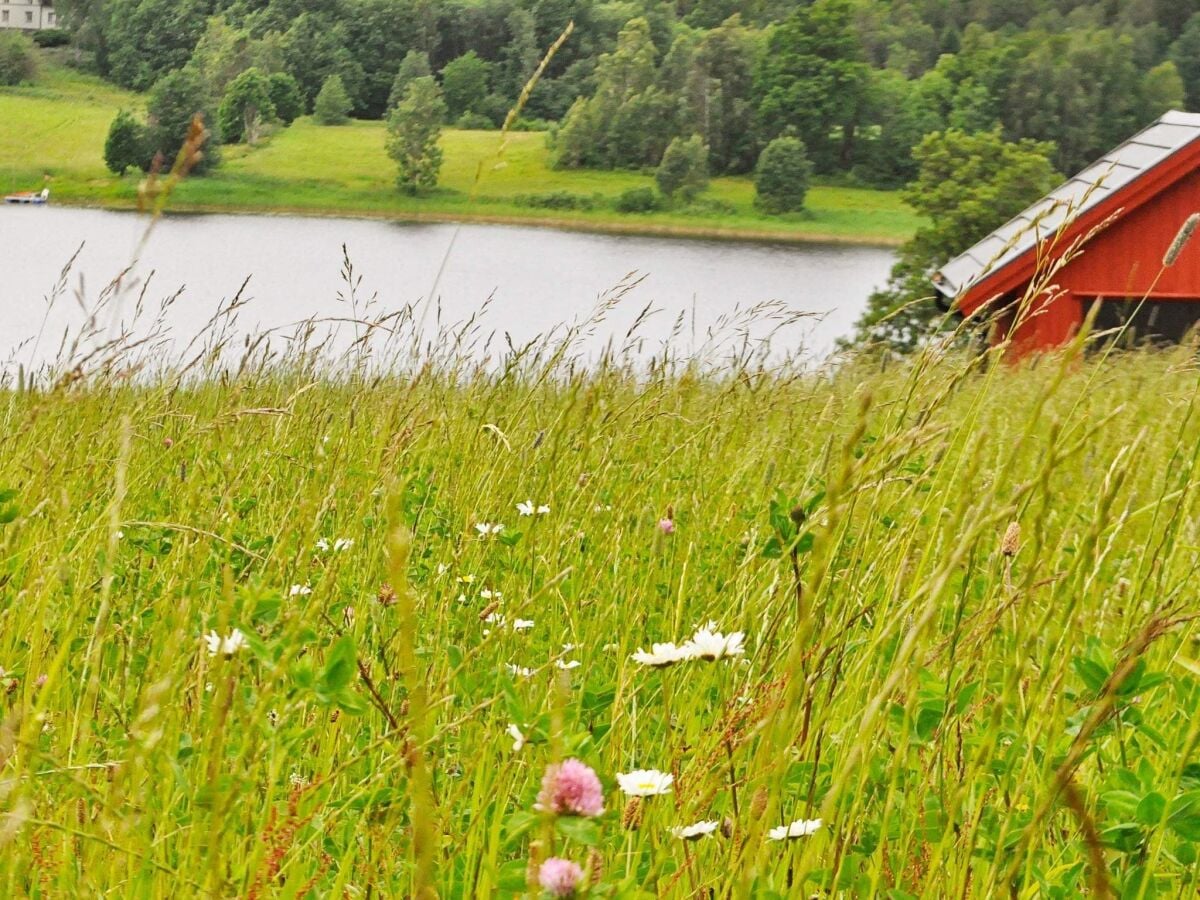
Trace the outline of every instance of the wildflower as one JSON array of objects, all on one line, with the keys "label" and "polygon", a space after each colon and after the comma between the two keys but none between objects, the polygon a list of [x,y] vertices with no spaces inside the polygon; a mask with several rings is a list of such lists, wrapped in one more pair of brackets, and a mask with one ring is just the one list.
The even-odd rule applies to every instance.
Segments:
[{"label": "wildflower", "polygon": [[475,524],[475,529],[481,538],[485,538],[499,534],[504,528],[503,524],[497,523],[480,522]]},{"label": "wildflower", "polygon": [[398,600],[397,594],[390,584],[384,583],[379,590],[376,599],[381,607],[388,608],[396,604]]},{"label": "wildflower", "polygon": [[687,652],[690,658],[714,661],[744,654],[744,632],[733,632],[727,636],[716,630],[716,624],[711,622],[706,625],[698,628],[694,635],[684,644],[682,649]]},{"label": "wildflower", "polygon": [[436,568],[436,574],[439,576],[446,574],[449,571],[450,567],[448,564],[443,563],[439,563]]},{"label": "wildflower", "polygon": [[505,666],[506,670],[511,674],[518,677],[525,678],[531,677],[534,673],[531,668],[519,666],[511,663],[506,663]]},{"label": "wildflower", "polygon": [[309,779],[300,773],[298,772],[292,772],[289,777],[289,782],[293,788],[299,788],[301,789],[307,787],[310,783]]},{"label": "wildflower", "polygon": [[555,662],[556,667],[562,670],[571,670],[580,666],[582,664],[577,660],[565,661],[561,659],[557,659]]},{"label": "wildflower", "polygon": [[533,620],[517,618],[512,624],[513,631],[522,631],[532,629],[535,624]]},{"label": "wildflower", "polygon": [[522,503],[518,503],[516,506],[519,516],[526,517],[537,515],[547,515],[550,511],[549,505],[537,505],[536,507],[530,499]]},{"label": "wildflower", "polygon": [[818,818],[813,820],[803,819],[796,820],[788,825],[772,828],[768,833],[768,839],[775,841],[792,840],[812,834],[822,827],[822,820]]},{"label": "wildflower", "polygon": [[542,863],[538,873],[538,881],[541,887],[553,897],[560,898],[569,898],[574,896],[583,876],[583,871],[579,865],[566,859],[555,857],[550,857]]},{"label": "wildflower", "polygon": [[663,668],[692,658],[691,653],[687,646],[677,646],[671,642],[652,644],[652,650],[647,652],[640,649],[631,655],[631,659],[640,664],[655,668]]},{"label": "wildflower", "polygon": [[476,576],[473,574],[468,573],[468,574],[457,576],[456,580],[458,584],[467,585],[473,585],[476,580]]},{"label": "wildflower", "polygon": [[502,598],[502,592],[498,591],[493,591],[485,588],[480,590],[479,595],[481,599],[488,600],[498,600]]},{"label": "wildflower", "polygon": [[669,829],[670,833],[675,837],[687,841],[695,841],[712,834],[720,828],[720,822],[713,820],[706,820],[687,826],[675,826]]},{"label": "wildflower", "polygon": [[35,686],[39,688],[43,687],[48,681],[48,675],[44,673],[39,674],[35,681]]},{"label": "wildflower", "polygon": [[174,443],[172,438],[168,436],[163,439],[163,445],[165,449],[171,449]]},{"label": "wildflower", "polygon": [[246,645],[246,640],[244,635],[240,630],[235,628],[229,635],[223,638],[213,629],[204,638],[210,656],[216,656],[219,652],[226,657],[231,657]]},{"label": "wildflower", "polygon": [[616,777],[621,790],[627,795],[635,797],[643,797],[667,794],[671,792],[674,779],[672,774],[653,769],[642,769],[624,773],[618,773]]},{"label": "wildflower", "polygon": [[664,535],[672,535],[675,531],[675,524],[672,518],[664,517],[658,521],[657,526]]},{"label": "wildflower", "polygon": [[307,584],[292,584],[289,590],[289,597],[304,596],[310,595],[312,591],[311,585]]},{"label": "wildflower", "polygon": [[506,728],[506,733],[513,738],[512,752],[519,752],[524,746],[526,742],[526,738],[516,724],[511,724]]},{"label": "wildflower", "polygon": [[315,546],[316,549],[322,552],[327,552],[331,546],[326,538],[321,538],[316,541]]},{"label": "wildflower", "polygon": [[559,764],[549,766],[543,778],[535,809],[558,815],[571,815],[593,817],[603,814],[603,788],[594,770],[578,759],[571,758]]},{"label": "wildflower", "polygon": [[350,549],[354,543],[354,539],[339,538],[334,541],[333,548],[333,552],[339,552]]}]

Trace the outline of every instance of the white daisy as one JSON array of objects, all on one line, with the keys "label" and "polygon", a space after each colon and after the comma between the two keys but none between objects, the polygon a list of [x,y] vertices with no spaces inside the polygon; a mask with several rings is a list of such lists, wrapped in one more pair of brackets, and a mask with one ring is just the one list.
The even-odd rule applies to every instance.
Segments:
[{"label": "white daisy", "polygon": [[519,618],[513,621],[512,625],[513,631],[525,631],[533,628],[535,624],[533,620]]},{"label": "white daisy", "polygon": [[506,670],[511,674],[518,677],[527,678],[533,676],[533,671],[531,668],[519,666],[511,663],[506,663],[505,666]]},{"label": "white daisy", "polygon": [[322,537],[316,541],[315,545],[316,549],[322,552],[327,552],[330,547],[328,540]]},{"label": "white daisy", "polygon": [[641,769],[625,773],[617,773],[616,777],[621,790],[629,796],[644,797],[667,794],[671,792],[674,779],[672,774],[652,769]]},{"label": "white daisy", "polygon": [[772,828],[768,833],[768,839],[775,841],[792,840],[812,834],[823,826],[822,820],[819,818],[811,820],[799,818],[788,825]]},{"label": "white daisy", "polygon": [[289,591],[289,597],[302,596],[306,596],[312,593],[311,585],[307,584],[292,584]]},{"label": "white daisy", "polygon": [[721,826],[718,821],[706,820],[687,826],[675,826],[668,829],[674,837],[687,841],[694,841],[714,833]]},{"label": "white daisy", "polygon": [[213,629],[203,638],[210,656],[215,656],[219,653],[227,657],[231,657],[246,645],[245,635],[240,630],[235,628],[230,634],[223,638]]},{"label": "white daisy", "polygon": [[480,597],[485,600],[498,600],[502,599],[502,592],[498,591],[494,591],[487,589],[481,589],[479,593]]},{"label": "white daisy", "polygon": [[530,500],[515,505],[520,516],[527,517],[537,515],[544,515],[550,513],[550,507],[547,505],[536,505]]},{"label": "white daisy", "polygon": [[339,552],[350,549],[354,543],[354,539],[339,538],[334,541],[333,548],[333,552]]},{"label": "white daisy", "polygon": [[580,666],[581,665],[580,661],[576,660],[565,661],[561,659],[557,659],[555,662],[556,667],[562,670],[571,670]]},{"label": "white daisy", "polygon": [[512,752],[519,752],[524,746],[526,742],[526,738],[516,724],[510,724],[505,731],[513,738]]},{"label": "white daisy", "polygon": [[474,527],[480,537],[485,538],[499,534],[504,528],[503,524],[497,523],[477,522]]},{"label": "white daisy", "polygon": [[744,632],[736,632],[726,635],[716,630],[716,624],[711,622],[699,628],[683,646],[690,658],[714,661],[744,655]]},{"label": "white daisy", "polygon": [[640,649],[630,657],[634,661],[642,665],[657,668],[663,668],[692,658],[687,645],[677,646],[672,642],[652,644],[652,649],[649,653]]}]

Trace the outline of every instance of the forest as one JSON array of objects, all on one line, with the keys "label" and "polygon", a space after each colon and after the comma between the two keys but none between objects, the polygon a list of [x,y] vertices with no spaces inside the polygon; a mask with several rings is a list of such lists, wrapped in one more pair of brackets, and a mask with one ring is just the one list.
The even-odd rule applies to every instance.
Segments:
[{"label": "forest", "polygon": [[1050,141],[1052,166],[1062,173],[1077,169],[1168,108],[1200,107],[1200,0],[1032,0],[816,0],[810,3],[769,0],[253,0],[64,0],[59,9],[72,34],[75,58],[120,86],[145,91],[176,70],[195,72],[216,106],[236,77],[249,68],[294,78],[304,110],[310,111],[323,85],[336,74],[355,118],[383,118],[398,99],[397,83],[416,74],[436,75],[444,97],[447,123],[498,128],[549,47],[571,22],[574,31],[553,57],[515,125],[551,131],[557,166],[639,169],[658,165],[673,138],[701,137],[711,174],[750,173],[767,143],[781,135],[800,139],[818,177],[889,188],[909,183],[919,172],[913,152],[925,135],[953,128],[968,133],[996,131],[1007,141]]}]

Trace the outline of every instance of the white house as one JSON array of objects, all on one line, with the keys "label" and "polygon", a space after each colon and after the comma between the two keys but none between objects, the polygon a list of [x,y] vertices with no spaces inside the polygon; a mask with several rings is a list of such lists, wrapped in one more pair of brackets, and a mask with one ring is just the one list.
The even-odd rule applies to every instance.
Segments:
[{"label": "white house", "polygon": [[59,26],[52,0],[0,0],[0,29],[36,30],[57,28]]}]

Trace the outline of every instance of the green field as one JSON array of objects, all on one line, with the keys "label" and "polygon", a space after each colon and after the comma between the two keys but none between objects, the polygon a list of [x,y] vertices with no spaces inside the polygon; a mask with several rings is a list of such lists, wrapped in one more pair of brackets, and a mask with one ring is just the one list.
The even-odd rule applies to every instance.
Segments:
[{"label": "green field", "polygon": [[[325,127],[303,118],[254,148],[224,147],[225,163],[214,175],[185,182],[171,204],[176,209],[257,210],[392,217],[538,221],[575,227],[631,231],[896,244],[910,235],[920,220],[893,192],[817,185],[810,191],[807,214],[784,217],[763,216],[753,209],[753,186],[748,178],[717,178],[706,196],[726,205],[725,211],[618,214],[608,204],[628,188],[654,185],[652,175],[631,172],[557,171],[551,168],[543,133],[512,133],[502,149],[500,133],[446,130],[443,140],[445,162],[438,191],[417,200],[395,190],[393,163],[385,156],[383,123],[359,121],[344,127]],[[115,178],[103,168],[102,149],[108,126],[119,107],[140,108],[144,99],[59,66],[45,65],[36,86],[0,90],[0,192],[40,187],[47,173],[55,199],[71,203],[128,206],[135,202],[139,177]],[[587,211],[555,211],[515,204],[515,196],[561,191],[596,199],[598,208]]]},{"label": "green field", "polygon": [[[820,375],[737,362],[716,372],[680,361],[640,379],[615,366],[583,373],[555,348],[500,360],[503,375],[477,371],[466,357],[408,357],[404,321],[394,339],[416,375],[370,376],[371,343],[336,368],[291,345],[286,364],[126,378],[120,345],[0,391],[0,775],[0,883],[3,896],[408,897],[537,896],[542,861],[555,856],[585,867],[596,897],[1194,897],[1200,885],[1200,610],[1197,606],[1200,419],[1192,350],[1081,360],[1072,352],[1021,369],[932,352],[882,370],[861,360]],[[682,641],[708,621],[725,634],[710,656],[653,669],[633,657],[656,642]],[[570,757],[598,773],[594,794],[563,792],[555,813],[534,808],[545,772]],[[642,767],[673,775],[663,794],[631,800],[616,776]],[[686,843],[669,829],[700,822],[712,833]],[[771,831],[801,819],[794,840],[772,840]]]}]

